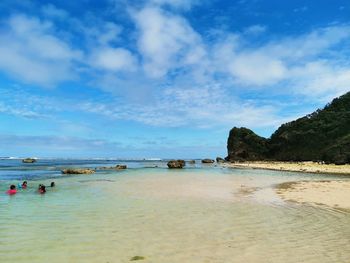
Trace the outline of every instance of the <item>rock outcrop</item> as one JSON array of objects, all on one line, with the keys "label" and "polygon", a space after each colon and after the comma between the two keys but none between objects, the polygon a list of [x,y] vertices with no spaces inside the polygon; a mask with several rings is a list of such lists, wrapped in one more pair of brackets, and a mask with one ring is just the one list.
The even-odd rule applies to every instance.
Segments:
[{"label": "rock outcrop", "polygon": [[321,110],[318,110],[306,116],[282,125],[267,139],[259,136],[250,130],[245,128],[233,128],[230,132],[227,145],[228,153],[226,160],[235,161],[273,160],[284,161],[322,161],[326,163],[345,164],[350,162],[350,91],[344,95],[335,99]]},{"label": "rock outcrop", "polygon": [[21,161],[24,163],[32,163],[36,162],[36,159],[32,158],[26,158]]},{"label": "rock outcrop", "polygon": [[119,165],[107,167],[103,166],[104,167],[99,167],[96,169],[103,170],[122,170],[127,169],[127,165],[121,164],[117,164]]},{"label": "rock outcrop", "polygon": [[224,163],[225,161],[223,158],[219,157],[217,157],[216,160],[217,163]]},{"label": "rock outcrop", "polygon": [[216,162],[214,160],[210,159],[202,159],[201,162],[206,164],[210,164]]},{"label": "rock outcrop", "polygon": [[252,161],[257,160],[262,160],[267,158],[267,151],[268,153],[267,144],[267,139],[264,138],[257,135],[252,131],[246,128],[238,128],[234,127],[230,132],[227,145],[228,151],[228,155],[225,160],[234,161],[241,161],[248,160]]},{"label": "rock outcrop", "polygon": [[185,161],[183,160],[170,160],[167,164],[168,168],[175,169],[173,168],[177,169],[182,168],[185,166]]},{"label": "rock outcrop", "polygon": [[119,164],[115,166],[115,169],[120,170],[127,169],[127,165],[121,164]]},{"label": "rock outcrop", "polygon": [[63,175],[64,174],[91,174],[95,173],[95,170],[87,168],[88,169],[79,169],[67,168],[69,169],[64,169],[61,171]]}]

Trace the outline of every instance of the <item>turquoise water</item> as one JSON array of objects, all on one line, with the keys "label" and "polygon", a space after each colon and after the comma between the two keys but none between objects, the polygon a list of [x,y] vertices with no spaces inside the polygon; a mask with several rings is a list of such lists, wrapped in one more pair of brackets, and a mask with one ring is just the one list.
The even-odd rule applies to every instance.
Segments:
[{"label": "turquoise water", "polygon": [[[282,182],[300,180],[317,180],[326,177],[305,174],[272,172],[268,171],[231,169],[205,165],[190,166],[182,170],[168,170],[164,162],[88,160],[50,160],[40,161],[32,165],[23,164],[17,160],[0,160],[0,192],[4,193],[10,184],[16,184],[25,179],[30,183],[28,189],[22,190],[14,196],[0,195],[0,262],[129,262],[133,256],[142,256],[146,258],[140,262],[335,262],[350,262],[350,213],[319,207],[284,202],[274,193],[274,186]],[[123,171],[99,171],[92,175],[81,175],[71,176],[61,175],[60,170],[65,167],[87,167],[110,166],[119,163],[127,163],[130,169]],[[41,195],[36,192],[38,183],[48,184],[54,180],[57,187],[48,189],[46,194]]]}]

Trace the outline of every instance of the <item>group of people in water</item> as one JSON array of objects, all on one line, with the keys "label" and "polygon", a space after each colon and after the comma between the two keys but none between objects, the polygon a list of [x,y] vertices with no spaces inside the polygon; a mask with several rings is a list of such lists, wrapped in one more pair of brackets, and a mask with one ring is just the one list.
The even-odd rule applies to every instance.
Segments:
[{"label": "group of people in water", "polygon": [[[9,189],[5,192],[9,195],[13,195],[17,193],[17,190],[15,185],[11,185]],[[39,184],[38,189],[38,193],[42,194],[46,193],[46,186],[42,184]],[[23,183],[22,184],[18,184],[17,188],[20,189],[27,189],[28,184],[27,181],[23,181]],[[51,182],[50,187],[55,187],[55,182]]]}]

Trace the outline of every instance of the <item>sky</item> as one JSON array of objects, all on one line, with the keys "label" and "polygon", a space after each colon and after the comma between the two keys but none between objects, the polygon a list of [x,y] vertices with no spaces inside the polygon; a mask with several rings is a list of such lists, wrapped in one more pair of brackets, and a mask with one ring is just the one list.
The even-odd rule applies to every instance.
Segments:
[{"label": "sky", "polygon": [[0,156],[152,158],[197,158],[225,156],[228,133],[232,127],[248,127],[261,136],[269,137],[281,124],[310,113],[350,90],[350,2],[346,0],[297,0],[291,1],[269,0],[133,0],[91,0],[69,1],[1,0],[0,5]]}]

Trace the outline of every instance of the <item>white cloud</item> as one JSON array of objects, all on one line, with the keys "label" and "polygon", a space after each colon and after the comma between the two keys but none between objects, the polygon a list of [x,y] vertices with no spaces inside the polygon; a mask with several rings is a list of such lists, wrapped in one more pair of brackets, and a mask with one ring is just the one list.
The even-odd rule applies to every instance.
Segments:
[{"label": "white cloud", "polygon": [[25,118],[41,118],[45,115],[43,115],[30,109],[25,109],[17,108],[11,105],[7,105],[2,102],[0,102],[0,113],[9,114],[9,115],[13,115]]},{"label": "white cloud", "polygon": [[96,49],[92,55],[91,59],[92,65],[98,68],[110,71],[134,71],[137,66],[137,61],[135,57],[131,53],[131,52],[123,48],[103,48],[99,49]]},{"label": "white cloud", "polygon": [[[309,33],[293,38],[289,37],[271,41],[265,44],[253,47],[249,47],[244,36],[236,35],[232,35],[213,46],[213,57],[217,69],[222,72],[228,73],[238,85],[269,88],[282,82],[293,82],[298,84],[299,92],[303,94],[308,91],[311,95],[314,89],[303,75],[304,70],[311,74],[316,74],[315,70],[311,71],[310,65],[312,65],[319,60],[319,56],[327,57],[329,66],[323,67],[322,74],[327,75],[331,75],[335,72],[330,68],[343,63],[341,58],[337,57],[337,53],[334,49],[340,44],[350,40],[350,26],[333,26],[315,30]],[[340,77],[339,83],[345,78]],[[293,88],[294,93],[298,88]],[[320,85],[320,91],[324,85]],[[321,75],[317,74],[317,79]],[[299,80],[305,80],[305,83]]]},{"label": "white cloud", "polygon": [[68,108],[66,103],[63,107],[63,101],[59,102],[54,100],[54,98],[43,96],[34,95],[16,86],[11,86],[9,87],[0,87],[0,112],[7,114],[25,118],[47,118],[51,116],[53,112],[57,112],[62,111],[63,108]]},{"label": "white cloud", "polygon": [[228,66],[229,71],[240,83],[259,86],[273,84],[281,80],[285,77],[286,71],[285,66],[281,60],[271,58],[261,53],[243,53],[235,56],[232,61]]},{"label": "white cloud", "polygon": [[65,42],[55,35],[54,29],[51,23],[22,15],[15,15],[10,18],[0,36],[0,69],[26,82],[47,86],[51,86],[63,81],[73,79],[75,76],[72,69],[72,65],[75,60],[80,60],[82,56],[81,52],[72,48]]},{"label": "white cloud", "polygon": [[82,30],[88,38],[88,42],[92,42],[95,45],[107,46],[113,44],[121,39],[122,27],[119,25],[109,21],[99,21],[94,23],[94,26],[90,26],[88,27],[84,25],[81,25]]},{"label": "white cloud", "polygon": [[293,68],[290,74],[294,81],[295,91],[302,94],[315,96],[322,97],[322,100],[327,101],[337,96],[339,96],[349,91],[350,91],[350,67],[341,67],[334,65],[329,64],[329,62],[320,60],[308,63],[300,67]]},{"label": "white cloud", "polygon": [[108,44],[112,41],[115,41],[119,36],[122,30],[120,26],[116,24],[111,22],[108,22],[104,24],[104,26],[103,31],[99,34],[98,35],[98,42],[103,45]]},{"label": "white cloud", "polygon": [[148,3],[159,5],[166,5],[178,8],[190,9],[193,5],[197,3],[199,1],[191,0],[150,0]]},{"label": "white cloud", "polygon": [[43,14],[48,17],[61,19],[65,19],[69,17],[69,16],[68,12],[62,9],[58,8],[52,4],[47,4],[41,8]]},{"label": "white cloud", "polygon": [[[85,66],[92,83],[116,97],[122,95],[124,100],[113,103],[81,103],[79,110],[97,113],[116,119],[131,120],[154,126],[177,126],[190,125],[197,127],[207,127],[239,125],[253,127],[263,127],[276,125],[284,119],[278,117],[279,108],[268,104],[255,104],[237,98],[251,88],[260,88],[261,92],[274,94],[274,89],[279,89],[281,93],[323,97],[328,94],[333,97],[349,90],[349,76],[350,68],[336,48],[350,39],[350,27],[338,25],[315,30],[311,32],[293,37],[280,37],[261,44],[251,42],[251,34],[264,35],[266,28],[260,25],[253,25],[243,33],[223,32],[223,36],[208,41],[195,30],[186,19],[174,11],[165,11],[164,5],[185,6],[185,1],[154,0],[142,8],[131,11],[131,18],[137,29],[136,33],[128,31],[127,40],[132,39],[137,43],[125,41],[121,26],[111,22],[101,21],[89,29],[84,23],[82,34],[87,38],[81,38],[84,43],[79,47],[86,50],[86,56],[61,37],[61,32],[57,32],[53,23],[46,20],[20,15],[10,17],[0,35],[0,69],[23,81],[44,86],[53,86],[63,81],[73,79],[81,74],[77,69],[81,65]],[[0,111],[19,115],[28,113],[33,116],[42,112],[25,108],[21,111],[2,103],[0,107]],[[62,17],[65,13],[49,4],[43,9],[48,17]],[[139,52],[132,53],[135,44]]]},{"label": "white cloud", "polygon": [[288,37],[273,41],[264,46],[260,47],[260,52],[264,53],[269,56],[281,58],[286,59],[293,61],[298,61],[302,58],[302,62],[311,57],[317,56],[321,53],[327,53],[329,49],[340,43],[345,40],[350,38],[350,26],[345,26],[340,25],[336,26],[332,26],[324,28],[320,28],[306,34],[301,35],[293,37]]},{"label": "white cloud", "polygon": [[80,109],[85,111],[102,115],[112,119],[131,120],[139,122],[147,125],[159,127],[176,127],[189,126],[196,128],[231,127],[233,124],[242,126],[257,127],[274,127],[286,120],[277,117],[278,109],[272,106],[266,105],[256,105],[250,102],[246,102],[230,98],[223,88],[215,85],[187,88],[170,88],[163,90],[152,104],[148,105],[138,105],[122,101],[118,101],[107,103],[88,102],[80,104]]},{"label": "white cloud", "polygon": [[267,30],[267,27],[266,26],[257,24],[258,25],[253,25],[249,27],[244,30],[244,33],[250,35],[259,35],[263,33]]},{"label": "white cloud", "polygon": [[205,49],[202,47],[201,38],[192,28],[184,18],[168,13],[161,9],[153,7],[147,7],[132,14],[139,31],[138,47],[144,61],[143,65],[146,73],[152,77],[164,77],[171,69],[181,68],[195,64],[202,60],[205,54]]}]

